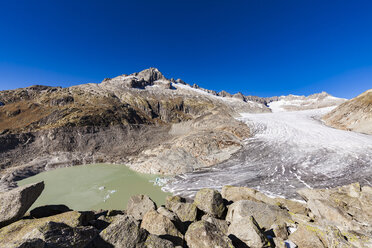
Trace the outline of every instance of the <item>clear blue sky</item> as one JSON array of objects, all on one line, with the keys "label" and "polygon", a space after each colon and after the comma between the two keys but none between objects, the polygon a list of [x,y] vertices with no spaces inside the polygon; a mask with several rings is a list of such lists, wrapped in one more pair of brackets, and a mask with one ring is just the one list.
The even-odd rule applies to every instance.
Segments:
[{"label": "clear blue sky", "polygon": [[350,98],[372,87],[372,1],[344,0],[327,1],[323,0],[264,0],[222,1],[218,0],[126,1],[61,0],[45,1],[0,0],[0,90],[24,87],[35,84],[67,86],[91,82],[98,83],[105,78],[135,72],[150,67],[156,67],[168,77],[180,78],[189,83],[196,83],[203,87],[219,91],[224,89],[232,93],[239,92],[262,96],[293,94],[308,94],[325,91],[337,96]]}]

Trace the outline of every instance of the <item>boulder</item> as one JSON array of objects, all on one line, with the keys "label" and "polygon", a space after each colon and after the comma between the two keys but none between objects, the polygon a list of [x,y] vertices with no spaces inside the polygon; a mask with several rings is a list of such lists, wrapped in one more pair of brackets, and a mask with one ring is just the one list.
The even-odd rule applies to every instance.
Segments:
[{"label": "boulder", "polygon": [[62,205],[48,205],[44,206],[38,207],[30,211],[30,216],[34,218],[41,218],[59,214],[67,212],[72,210],[67,207],[68,206]]},{"label": "boulder", "polygon": [[156,235],[150,234],[147,238],[145,242],[145,247],[148,248],[173,248],[175,247],[171,241],[163,239]]},{"label": "boulder", "polygon": [[170,210],[172,209],[174,205],[182,202],[185,202],[185,199],[184,199],[179,196],[167,196],[166,199],[165,207]]},{"label": "boulder", "polygon": [[221,195],[217,190],[209,189],[205,188],[198,191],[196,195],[194,200],[194,204],[201,210],[215,217],[220,218],[222,217],[226,209]]},{"label": "boulder", "polygon": [[209,215],[204,215],[203,217],[202,215],[202,220],[203,220],[215,225],[215,226],[225,234],[227,234],[228,228],[228,223],[227,221],[215,218]]},{"label": "boulder", "polygon": [[277,197],[275,198],[269,197],[257,190],[250,188],[246,187],[224,186],[221,192],[223,198],[229,201],[235,202],[242,200],[249,200],[258,202],[262,202],[270,205],[279,206],[288,209],[290,212],[298,214],[307,214],[308,210],[305,204],[300,202]]},{"label": "boulder", "polygon": [[249,218],[250,216],[254,216],[260,227],[268,231],[274,223],[278,224],[282,224],[288,222],[286,221],[292,222],[291,217],[286,210],[280,209],[279,207],[270,205],[264,203],[247,200],[242,200],[234,203],[229,206],[226,218],[226,220],[232,223],[236,220],[239,220],[245,218]]},{"label": "boulder", "polygon": [[184,203],[181,202],[173,204],[171,209],[178,217],[182,222],[194,222],[196,219],[198,210],[195,204],[189,203]]},{"label": "boulder", "polygon": [[190,225],[185,235],[186,242],[189,248],[207,248],[214,247],[225,248],[229,248],[233,247],[232,242],[225,234],[214,225],[211,223],[203,220],[201,221],[195,222]]},{"label": "boulder", "polygon": [[45,242],[47,247],[70,248],[70,247],[83,248],[85,247],[98,235],[99,231],[91,226],[87,226],[71,227],[63,223],[49,222],[37,229],[39,230],[40,236]]},{"label": "boulder", "polygon": [[255,220],[253,216],[249,216],[251,217],[247,217],[236,219],[232,222],[228,228],[228,233],[229,237],[234,241],[235,246],[239,246],[236,243],[244,242],[248,247],[255,248],[270,247],[270,243],[263,233],[261,229]]},{"label": "boulder", "polygon": [[154,210],[149,210],[144,216],[140,227],[146,230],[151,234],[157,235],[163,238],[167,239],[171,241],[176,245],[182,245],[183,243],[183,236],[180,231],[179,231],[171,220]]},{"label": "boulder", "polygon": [[161,214],[169,219],[173,222],[175,222],[179,221],[179,219],[177,215],[166,208],[164,207],[159,207],[157,210],[158,213]]},{"label": "boulder", "polygon": [[298,247],[305,248],[322,248],[326,247],[324,245],[317,234],[317,230],[320,230],[315,228],[311,228],[308,226],[303,225],[299,225],[298,229],[289,236],[289,240],[290,240],[295,243]]},{"label": "boulder", "polygon": [[156,205],[148,196],[144,195],[134,195],[136,196],[131,196],[129,200],[128,199],[127,210],[127,214],[132,215],[136,220],[140,220],[143,218],[144,214],[150,210],[156,210]]},{"label": "boulder", "polygon": [[0,210],[0,228],[5,226],[18,220],[23,217],[23,216],[40,195],[44,188],[44,182],[38,182],[40,183],[31,184],[16,188],[6,192],[0,193],[0,203],[1,201]]},{"label": "boulder", "polygon": [[139,222],[129,215],[118,215],[115,219],[110,225],[99,234],[100,238],[95,241],[95,246],[98,247],[136,248],[137,244],[145,242],[147,236],[147,232],[139,226]]},{"label": "boulder", "polygon": [[62,223],[67,225],[72,228],[74,228],[82,225],[82,221],[83,217],[81,213],[75,211],[71,211],[65,213],[48,217],[37,219],[23,219],[6,226],[0,229],[0,247],[12,247],[13,245],[24,241],[31,242],[30,240],[34,239],[38,239],[42,236],[40,233],[39,229],[45,225],[50,222]]}]

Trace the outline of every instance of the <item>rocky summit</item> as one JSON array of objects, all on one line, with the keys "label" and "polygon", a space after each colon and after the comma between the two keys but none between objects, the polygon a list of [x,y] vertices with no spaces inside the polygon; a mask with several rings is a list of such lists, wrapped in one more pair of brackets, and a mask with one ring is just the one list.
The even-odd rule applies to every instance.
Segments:
[{"label": "rocky summit", "polygon": [[[253,189],[242,187],[224,186],[222,192],[206,188],[199,191],[193,201],[174,196],[167,197],[165,205],[159,207],[146,195],[136,195],[131,198],[127,210],[74,211],[65,206],[48,205],[38,208],[23,216],[29,207],[29,201],[20,201],[19,208],[23,209],[22,215],[17,214],[17,218],[8,218],[0,230],[0,247],[42,247],[85,247],[90,248],[121,247],[165,248],[180,247],[199,248],[222,247],[231,248],[250,247],[254,248],[275,247],[285,248],[290,247],[306,248],[345,247],[372,247],[372,224],[371,220],[372,198],[372,188],[355,183],[350,185],[329,189],[301,189],[298,193],[303,197],[303,201],[293,201],[280,198],[273,198]],[[39,187],[40,183],[15,189],[13,194]],[[10,204],[11,199],[3,193],[0,197],[2,204]],[[49,214],[41,215],[32,214],[41,211]]]}]

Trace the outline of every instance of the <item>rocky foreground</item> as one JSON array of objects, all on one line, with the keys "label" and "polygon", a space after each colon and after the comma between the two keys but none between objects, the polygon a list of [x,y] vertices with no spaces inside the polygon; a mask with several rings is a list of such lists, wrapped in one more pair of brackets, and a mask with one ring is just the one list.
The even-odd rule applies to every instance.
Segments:
[{"label": "rocky foreground", "polygon": [[68,247],[180,247],[200,248],[219,247],[223,248],[240,247],[297,247],[301,248],[328,247],[372,247],[372,188],[367,186],[361,187],[358,183],[331,189],[303,189],[298,192],[303,198],[304,202],[293,201],[280,198],[271,198],[253,189],[242,187],[225,186],[221,193],[212,189],[201,189],[196,195],[193,201],[184,199],[178,196],[167,197],[165,206],[158,207],[148,196],[142,195],[131,196],[126,210],[74,211],[63,205],[52,205],[35,208],[25,215],[28,209],[44,189],[44,182],[34,184],[20,187],[0,194],[0,247],[14,248]]}]

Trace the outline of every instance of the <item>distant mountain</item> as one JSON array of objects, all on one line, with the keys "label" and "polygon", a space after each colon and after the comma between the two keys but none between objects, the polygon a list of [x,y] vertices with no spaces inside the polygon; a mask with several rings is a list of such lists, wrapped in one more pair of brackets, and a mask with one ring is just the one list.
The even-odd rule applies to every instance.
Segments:
[{"label": "distant mountain", "polygon": [[294,111],[313,109],[336,106],[345,102],[348,99],[339,98],[332,96],[325,92],[314,94],[307,96],[301,96],[295,95],[281,96],[276,99],[274,98],[268,105],[273,112]]},{"label": "distant mountain", "polygon": [[372,134],[372,89],[371,89],[352,99],[342,104],[332,111],[323,117],[323,119],[327,125],[340,129],[354,131],[368,134]]}]

